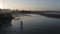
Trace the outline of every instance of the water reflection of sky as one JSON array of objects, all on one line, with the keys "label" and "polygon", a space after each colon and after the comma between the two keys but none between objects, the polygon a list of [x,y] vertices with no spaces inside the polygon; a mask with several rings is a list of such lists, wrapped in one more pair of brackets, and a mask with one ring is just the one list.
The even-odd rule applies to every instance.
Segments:
[{"label": "water reflection of sky", "polygon": [[[52,30],[52,27],[55,28],[58,26],[60,26],[59,23],[60,25],[60,19],[50,18],[44,16],[33,14],[28,14],[24,16],[23,15],[15,18],[18,18],[18,20],[14,20],[12,21],[13,27],[14,28],[20,30],[19,27],[20,29],[20,22],[22,19],[23,23],[23,32],[37,32],[35,33],[42,31],[40,30],[45,31],[46,31],[51,28]],[[20,19],[19,20],[19,18],[20,18]]]},{"label": "water reflection of sky", "polygon": [[[39,32],[40,34],[44,34],[45,33],[47,34],[47,33],[50,34],[52,31],[53,33],[56,32],[57,33],[57,31],[60,31],[60,19],[50,18],[44,16],[41,16],[41,15],[36,15],[36,14],[27,14],[27,15],[21,15],[21,16],[16,17],[12,20],[12,22],[11,22],[12,26],[9,27],[10,29],[7,28],[6,26],[5,28],[7,28],[9,32],[10,31],[10,32],[13,32],[13,33],[18,34],[18,33],[23,33],[24,34],[26,33],[27,34],[31,33],[31,34],[34,33],[34,34],[38,34]],[[21,31],[21,20],[23,24],[22,28],[23,27]],[[59,32],[58,33],[59,33]]]}]

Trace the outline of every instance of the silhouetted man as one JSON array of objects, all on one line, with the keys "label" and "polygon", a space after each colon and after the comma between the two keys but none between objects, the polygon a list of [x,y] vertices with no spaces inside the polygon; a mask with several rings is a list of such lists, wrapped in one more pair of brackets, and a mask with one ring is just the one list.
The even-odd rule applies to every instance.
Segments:
[{"label": "silhouetted man", "polygon": [[20,21],[21,25],[21,31],[23,28],[23,23],[24,22]]}]

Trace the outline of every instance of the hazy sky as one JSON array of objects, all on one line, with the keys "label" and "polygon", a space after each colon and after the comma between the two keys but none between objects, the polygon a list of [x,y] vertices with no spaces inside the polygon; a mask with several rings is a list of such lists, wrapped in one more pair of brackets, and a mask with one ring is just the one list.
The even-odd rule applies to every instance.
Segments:
[{"label": "hazy sky", "polygon": [[[17,9],[22,10],[22,9],[27,10],[60,10],[60,0],[5,0],[5,8]],[[0,4],[3,5],[3,2],[2,1],[4,0],[0,0]]]}]

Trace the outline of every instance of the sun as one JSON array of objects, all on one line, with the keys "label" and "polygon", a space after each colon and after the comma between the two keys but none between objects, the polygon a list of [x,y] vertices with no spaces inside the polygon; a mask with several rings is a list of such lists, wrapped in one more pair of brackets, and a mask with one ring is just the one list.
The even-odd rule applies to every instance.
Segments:
[{"label": "sun", "polygon": [[3,9],[3,4],[0,3],[0,9]]}]

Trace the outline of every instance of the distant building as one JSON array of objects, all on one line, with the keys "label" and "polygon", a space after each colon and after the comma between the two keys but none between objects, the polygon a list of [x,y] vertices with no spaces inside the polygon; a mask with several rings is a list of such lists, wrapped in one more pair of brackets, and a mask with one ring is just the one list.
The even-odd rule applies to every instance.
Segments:
[{"label": "distant building", "polygon": [[9,9],[3,9],[2,12],[11,12],[11,10]]}]

